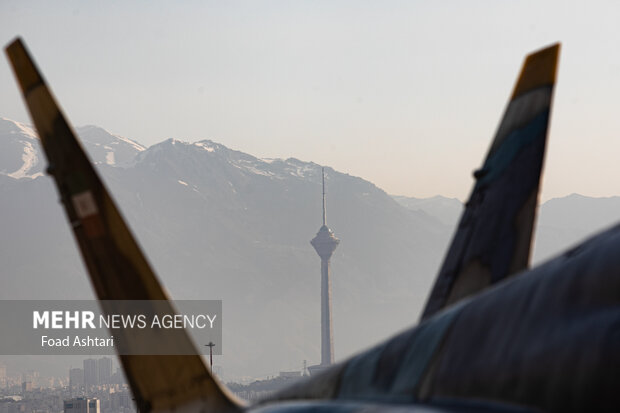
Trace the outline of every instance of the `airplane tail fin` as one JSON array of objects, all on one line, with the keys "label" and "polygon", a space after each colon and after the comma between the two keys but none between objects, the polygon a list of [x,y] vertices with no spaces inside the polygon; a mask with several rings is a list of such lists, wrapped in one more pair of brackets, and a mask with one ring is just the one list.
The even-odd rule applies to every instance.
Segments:
[{"label": "airplane tail fin", "polygon": [[[61,200],[90,276],[93,287],[100,300],[168,300],[167,296],[149,265],[90,161],[87,157],[33,61],[19,38],[6,47],[6,51],[23,94],[24,99],[37,130],[49,164],[48,171],[54,178]],[[181,406],[200,403],[204,411],[239,411],[239,404],[210,374],[197,351],[192,355],[119,355],[140,412],[177,410]],[[182,347],[196,349],[186,332],[182,331],[177,338]],[[172,313],[172,305],[167,301],[168,307]]]},{"label": "airplane tail fin", "polygon": [[463,298],[477,293],[489,286],[528,267],[529,263],[530,249],[543,161],[560,45],[556,44],[527,56],[500,125],[482,167],[474,173],[476,181],[452,242],[423,312],[422,319],[426,319],[445,307]]}]

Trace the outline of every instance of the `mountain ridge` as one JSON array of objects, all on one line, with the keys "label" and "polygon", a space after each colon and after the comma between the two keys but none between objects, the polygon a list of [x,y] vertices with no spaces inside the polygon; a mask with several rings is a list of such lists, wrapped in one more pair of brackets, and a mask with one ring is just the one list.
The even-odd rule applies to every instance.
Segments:
[{"label": "mountain ridge", "polygon": [[[321,165],[294,159],[261,159],[207,139],[192,143],[171,138],[149,147],[92,126],[75,128],[83,144],[164,285],[175,299],[222,299],[224,304],[224,355],[219,360],[227,378],[247,376],[259,377],[319,359],[319,260],[309,242],[321,225]],[[332,259],[336,359],[341,359],[414,323],[438,269],[462,209],[460,201],[439,196],[424,199],[392,196],[372,183],[325,166],[327,193],[327,222],[341,242]],[[2,117],[0,125],[0,157],[0,223],[7,234],[0,242],[0,255],[5,264],[3,289],[0,298],[34,299],[92,298],[90,286],[51,179],[42,178],[45,163],[28,125],[14,125]],[[574,196],[549,201],[540,207],[533,262],[539,262],[615,220],[616,196],[602,201],[586,197]],[[38,161],[26,168],[24,140],[31,144]],[[262,346],[254,346],[246,337],[261,337]],[[591,210],[598,210],[595,218],[585,219]],[[15,170],[24,170],[24,176],[15,178]]]},{"label": "mountain ridge", "polygon": [[[160,278],[175,299],[223,299],[225,312],[224,329],[225,354],[221,359],[231,377],[255,376],[281,369],[318,359],[319,345],[320,261],[309,242],[321,225],[321,165],[292,158],[262,160],[208,140],[191,143],[170,139],[140,151],[133,147],[134,158],[122,165],[106,162],[107,153],[117,147],[84,136],[82,142]],[[373,183],[325,167],[328,199],[328,224],[342,241],[332,258],[336,355],[338,360],[388,336],[412,323],[429,287],[430,278],[411,275],[431,273],[439,258],[446,236],[445,231],[423,213],[406,210]],[[2,224],[8,235],[0,252],[8,274],[19,274],[6,282],[0,298],[57,299],[93,297],[86,276],[50,178],[14,179],[5,175],[0,178]],[[262,337],[264,347],[258,348],[245,341],[248,336]],[[420,261],[407,252],[414,250],[426,257]],[[370,335],[364,325],[373,327]]]}]

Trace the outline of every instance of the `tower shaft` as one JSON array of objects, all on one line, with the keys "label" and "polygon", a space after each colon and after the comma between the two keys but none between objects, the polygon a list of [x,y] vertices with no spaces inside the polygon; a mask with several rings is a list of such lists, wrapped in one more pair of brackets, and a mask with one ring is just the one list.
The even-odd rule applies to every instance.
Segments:
[{"label": "tower shaft", "polygon": [[333,337],[333,329],[331,311],[331,287],[330,260],[321,258],[321,263],[321,365],[326,365],[333,364],[334,360]]}]

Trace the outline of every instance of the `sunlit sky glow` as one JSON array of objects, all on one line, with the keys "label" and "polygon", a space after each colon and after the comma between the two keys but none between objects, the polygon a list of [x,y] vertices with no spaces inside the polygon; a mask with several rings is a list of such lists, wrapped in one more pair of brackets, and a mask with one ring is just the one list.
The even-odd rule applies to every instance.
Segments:
[{"label": "sunlit sky glow", "polygon": [[[466,199],[472,184],[471,171],[479,166],[498,123],[525,54],[557,41],[563,42],[541,200],[577,193],[592,196],[620,195],[620,118],[617,114],[620,97],[620,2],[614,1],[346,1],[49,1],[5,0],[0,3],[0,40],[7,45],[17,34],[24,38],[74,126],[94,124],[149,146],[170,137],[188,141],[209,139],[260,157],[294,157],[323,164],[369,180],[390,193],[422,197],[441,195]],[[7,61],[0,62],[0,115],[30,124]]]}]

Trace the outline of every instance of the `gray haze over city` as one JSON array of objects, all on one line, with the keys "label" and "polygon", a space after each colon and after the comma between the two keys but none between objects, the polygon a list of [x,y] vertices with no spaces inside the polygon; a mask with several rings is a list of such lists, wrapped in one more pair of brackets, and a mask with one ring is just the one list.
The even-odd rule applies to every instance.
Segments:
[{"label": "gray haze over city", "polygon": [[[319,259],[309,242],[321,226],[321,165],[294,159],[261,159],[208,140],[192,143],[170,139],[147,148],[131,138],[111,134],[98,126],[77,127],[78,134],[172,298],[178,299],[223,299],[224,355],[214,359],[224,380],[244,380],[277,375],[281,371],[301,370],[304,360],[313,365],[320,358],[320,294]],[[458,200],[440,196],[428,198],[394,197],[365,179],[326,167],[327,223],[341,241],[332,258],[334,339],[336,360],[343,359],[407,327],[416,321],[446,248],[463,205]],[[34,132],[29,126],[4,118],[0,122],[0,174],[2,242],[3,284],[0,299],[90,299],[93,294],[50,177],[43,175],[45,163]],[[540,209],[533,258],[535,263],[546,259],[597,230],[617,221],[620,197],[594,198],[574,194],[545,202]],[[67,375],[69,365],[80,365],[83,358],[3,357],[8,370],[37,368],[43,374]]]},{"label": "gray haze over city", "polygon": [[[78,126],[77,132],[170,295],[177,299],[222,299],[224,308],[224,355],[215,359],[218,374],[228,382],[272,376],[316,363],[320,356],[319,259],[309,242],[321,226],[321,165],[326,171],[328,225],[341,241],[332,259],[334,342],[337,362],[415,323],[473,182],[471,174],[481,163],[525,54],[558,40],[563,42],[534,249],[533,263],[541,262],[600,229],[618,221],[619,118],[616,114],[620,54],[609,53],[620,41],[616,22],[620,7],[618,2],[472,2],[250,1],[109,2],[5,0],[0,5],[0,38],[5,44],[18,35],[24,37],[69,118]],[[44,175],[45,163],[7,61],[0,62],[0,208],[0,258],[3,264],[0,299],[89,299],[94,297],[51,179]],[[69,367],[82,366],[83,357],[1,357],[8,375],[34,370],[45,376],[68,376]]]}]

